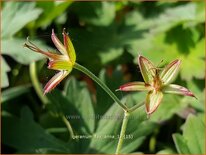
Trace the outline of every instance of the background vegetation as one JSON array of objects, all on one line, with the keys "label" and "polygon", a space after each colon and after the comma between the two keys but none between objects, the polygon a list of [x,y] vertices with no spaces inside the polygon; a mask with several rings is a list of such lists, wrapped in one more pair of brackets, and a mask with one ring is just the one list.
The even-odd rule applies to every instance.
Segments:
[{"label": "background vegetation", "polygon": [[[60,39],[62,30],[66,28],[71,38],[77,53],[77,61],[91,70],[97,75],[114,91],[122,84],[131,81],[142,80],[137,63],[137,55],[141,54],[151,60],[157,65],[163,60],[162,66],[174,59],[178,58],[182,60],[180,72],[175,82],[188,88],[197,96],[198,100],[187,97],[166,95],[158,110],[148,120],[143,106],[132,115],[127,128],[127,135],[133,135],[133,139],[126,139],[122,151],[124,153],[172,153],[205,154],[205,110],[204,106],[205,100],[204,96],[205,86],[204,80],[205,76],[205,68],[204,64],[205,58],[205,31],[204,2],[105,2],[54,2],[3,2],[1,24],[1,85],[2,89],[1,104],[1,117],[2,153],[114,153],[117,143],[117,139],[107,138],[92,138],[72,139],[62,118],[62,114],[67,117],[76,135],[94,135],[98,136],[111,135],[117,136],[120,131],[121,119],[105,118],[111,116],[122,116],[123,112],[107,95],[107,94],[86,76],[76,70],[53,91],[46,96],[49,100],[49,104],[44,104],[35,91],[31,79],[37,76],[43,87],[54,73],[46,68],[46,59],[40,55],[30,51],[22,46],[26,40],[27,36],[41,48],[45,50],[55,50],[50,38],[52,27]],[[144,101],[146,93],[125,93],[117,92],[118,96],[130,106]],[[36,72],[32,70],[31,62],[36,62]]]}]

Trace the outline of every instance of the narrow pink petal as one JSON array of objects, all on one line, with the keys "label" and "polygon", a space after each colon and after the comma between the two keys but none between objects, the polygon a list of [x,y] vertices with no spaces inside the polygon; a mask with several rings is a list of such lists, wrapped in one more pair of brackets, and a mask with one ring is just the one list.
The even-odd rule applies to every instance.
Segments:
[{"label": "narrow pink petal", "polygon": [[46,56],[51,59],[58,59],[59,57],[59,55],[53,53],[47,52],[44,51],[40,49],[34,44],[28,40],[28,37],[27,39],[28,43],[26,43],[25,42],[24,47],[26,47],[35,52],[40,53]]},{"label": "narrow pink petal", "polygon": [[65,27],[63,30],[63,34],[62,32],[64,40],[64,45],[68,54],[70,59],[73,64],[75,63],[76,59],[76,55],[75,50],[71,41],[71,40],[65,31]]},{"label": "narrow pink petal", "polygon": [[58,70],[68,70],[72,69],[73,65],[70,61],[62,60],[51,60],[50,62],[49,60],[48,67],[49,69]]},{"label": "narrow pink petal", "polygon": [[158,107],[160,103],[161,102],[163,97],[163,93],[160,91],[151,91],[147,94],[146,101],[146,111],[148,115],[152,114]]},{"label": "narrow pink petal", "polygon": [[45,94],[49,92],[53,89],[71,72],[71,70],[69,71],[61,71],[54,75],[45,86],[44,89],[44,94]]},{"label": "narrow pink petal", "polygon": [[52,33],[51,38],[54,44],[59,51],[64,55],[68,55],[66,50],[64,46],[56,36],[53,29],[52,28]]},{"label": "narrow pink petal", "polygon": [[142,91],[151,90],[152,88],[150,85],[146,84],[143,82],[132,82],[125,84],[121,86],[120,87],[118,90],[123,91]]},{"label": "narrow pink petal", "polygon": [[173,84],[171,84],[166,86],[161,90],[165,93],[176,94],[181,95],[195,97],[196,98],[194,94],[186,88],[179,85]]},{"label": "narrow pink petal", "polygon": [[138,63],[140,68],[141,73],[145,82],[145,83],[150,84],[152,83],[153,79],[154,78],[156,74],[155,73],[155,69],[156,69],[152,62],[151,62],[147,59],[144,57],[140,55],[139,55],[138,59]]},{"label": "narrow pink petal", "polygon": [[165,67],[160,74],[160,78],[162,81],[164,85],[165,85],[172,82],[176,76],[178,72],[180,67],[181,61],[177,59],[177,60],[172,61],[172,62]]}]

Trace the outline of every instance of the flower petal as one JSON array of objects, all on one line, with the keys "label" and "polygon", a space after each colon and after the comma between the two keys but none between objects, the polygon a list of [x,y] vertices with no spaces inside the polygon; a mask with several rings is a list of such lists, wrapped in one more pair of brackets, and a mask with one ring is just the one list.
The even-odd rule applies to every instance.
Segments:
[{"label": "flower petal", "polygon": [[142,56],[139,56],[138,58],[138,62],[140,69],[141,72],[144,80],[146,82],[144,83],[151,84],[152,80],[153,82],[153,77],[155,77],[155,67],[152,62],[149,61],[149,60]]},{"label": "flower petal", "polygon": [[148,115],[152,114],[157,108],[162,100],[163,96],[163,93],[160,91],[151,91],[147,94],[146,101],[146,111]]},{"label": "flower petal", "polygon": [[58,70],[68,70],[72,69],[73,65],[70,61],[62,60],[51,60],[50,62],[49,60],[48,67],[49,69]]},{"label": "flower petal", "polygon": [[36,46],[36,45],[29,41],[28,37],[27,40],[28,43],[26,43],[25,42],[24,47],[26,47],[35,52],[40,53],[46,56],[51,59],[59,59],[60,57],[60,55],[48,52],[43,51]]},{"label": "flower petal", "polygon": [[165,67],[160,74],[160,78],[162,81],[164,85],[165,85],[172,82],[172,81],[176,76],[178,72],[180,67],[181,61],[177,59],[177,60],[172,61],[172,62]]},{"label": "flower petal", "polygon": [[51,38],[54,44],[59,51],[60,52],[64,55],[68,55],[66,50],[64,46],[56,36],[53,29],[52,28],[52,33]]},{"label": "flower petal", "polygon": [[72,63],[74,64],[76,60],[76,55],[75,50],[71,41],[69,37],[65,31],[65,29],[63,29],[64,46],[65,46],[67,52],[68,52],[69,57]]},{"label": "flower petal", "polygon": [[195,97],[196,98],[194,94],[186,88],[179,85],[173,84],[171,84],[166,86],[161,90],[165,93],[168,93],[181,95]]},{"label": "flower petal", "polygon": [[151,90],[152,88],[150,85],[146,84],[143,82],[129,82],[131,83],[127,83],[121,86],[120,87],[118,90],[123,91],[142,91]]},{"label": "flower petal", "polygon": [[54,75],[45,86],[44,89],[44,95],[49,92],[53,89],[71,72],[71,70],[68,71],[61,71]]}]

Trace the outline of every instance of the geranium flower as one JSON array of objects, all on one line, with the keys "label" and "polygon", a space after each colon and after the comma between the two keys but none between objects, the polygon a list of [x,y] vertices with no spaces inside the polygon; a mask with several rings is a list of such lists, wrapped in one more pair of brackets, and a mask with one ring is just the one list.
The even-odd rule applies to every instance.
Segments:
[{"label": "geranium flower", "polygon": [[35,52],[40,53],[48,57],[49,61],[48,66],[49,69],[51,69],[59,71],[58,73],[53,76],[45,86],[44,89],[44,94],[48,93],[49,92],[57,86],[67,75],[71,72],[76,60],[76,57],[75,50],[71,41],[69,37],[65,31],[65,29],[63,29],[63,34],[62,32],[64,44],[64,46],[56,36],[54,32],[54,30],[52,30],[51,38],[54,44],[60,53],[59,54],[53,53],[49,52],[51,51],[46,52],[42,50],[35,45],[27,39],[27,42],[29,43],[25,43],[24,46],[30,49]]},{"label": "geranium flower", "polygon": [[157,108],[162,100],[163,96],[163,93],[167,93],[183,95],[188,96],[195,97],[193,93],[186,88],[175,84],[170,84],[177,74],[181,63],[181,61],[177,59],[168,64],[165,68],[161,69],[156,68],[149,60],[142,56],[138,56],[138,62],[142,76],[143,76],[144,82],[131,82],[123,85],[117,90],[124,91],[148,91],[146,98],[145,105],[146,103],[146,111],[148,115],[152,114]]}]

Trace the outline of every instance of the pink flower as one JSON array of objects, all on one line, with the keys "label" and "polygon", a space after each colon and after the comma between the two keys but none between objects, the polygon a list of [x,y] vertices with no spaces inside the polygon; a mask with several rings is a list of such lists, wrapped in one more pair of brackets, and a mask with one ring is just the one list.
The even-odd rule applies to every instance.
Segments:
[{"label": "pink flower", "polygon": [[177,74],[178,73],[181,62],[181,61],[177,59],[168,64],[166,67],[161,70],[155,67],[152,62],[151,62],[143,56],[139,56],[138,58],[138,62],[140,69],[142,75],[145,82],[131,82],[123,85],[117,90],[124,91],[148,91],[146,98],[145,105],[146,103],[146,111],[148,115],[152,114],[158,107],[163,97],[163,93],[167,93],[183,95],[188,96],[195,97],[193,93],[186,88],[175,84],[170,84]]},{"label": "pink flower", "polygon": [[48,57],[49,61],[48,66],[49,69],[51,69],[59,71],[58,73],[53,76],[45,86],[44,89],[44,94],[48,93],[49,92],[57,86],[67,75],[71,72],[76,60],[76,57],[75,50],[71,41],[69,37],[65,31],[65,29],[63,29],[63,33],[64,46],[56,36],[54,32],[54,30],[52,30],[51,38],[54,44],[58,50],[59,52],[59,54],[52,53],[48,51],[48,52],[43,51],[27,39],[28,43],[25,43],[24,46],[30,49],[35,52],[40,53]]}]

